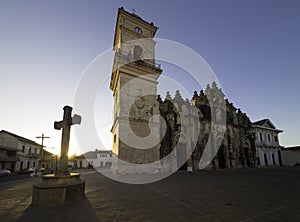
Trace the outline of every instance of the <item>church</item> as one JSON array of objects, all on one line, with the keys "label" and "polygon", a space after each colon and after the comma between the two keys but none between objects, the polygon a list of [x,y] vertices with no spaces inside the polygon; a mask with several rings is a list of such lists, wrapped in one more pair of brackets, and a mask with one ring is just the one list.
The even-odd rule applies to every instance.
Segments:
[{"label": "church", "polygon": [[[121,7],[118,11],[115,31],[114,46],[115,55],[110,85],[114,99],[114,119],[111,131],[113,135],[112,153],[120,159],[133,164],[145,164],[163,160],[168,156],[172,155],[172,167],[189,171],[201,169],[247,168],[254,167],[257,162],[257,153],[255,145],[255,132],[252,124],[248,116],[226,99],[224,94],[215,82],[208,84],[205,90],[195,91],[193,97],[185,101],[178,90],[173,98],[168,92],[164,99],[157,95],[157,86],[163,70],[155,61],[155,43],[153,39],[158,28],[152,23],[146,21],[134,13],[129,13]],[[214,144],[210,147],[217,147],[216,151],[206,164],[202,164],[207,144]],[[164,120],[151,117],[156,115],[160,115]],[[195,139],[191,139],[192,134],[196,134]],[[143,138],[147,138],[149,142],[144,142]],[[159,143],[151,142],[159,140]],[[186,120],[182,120],[183,115]],[[148,93],[144,92],[146,88]],[[184,125],[185,121],[189,122]]]},{"label": "church", "polygon": [[[191,102],[182,98],[178,90],[173,98],[168,94],[162,102],[159,96],[158,100],[160,105],[160,112],[167,122],[167,131],[165,136],[162,141],[160,151],[160,157],[162,158],[168,154],[178,143],[182,143],[179,147],[186,147],[186,141],[177,141],[176,135],[180,135],[181,123],[176,121],[178,114],[178,110],[190,110],[190,107],[196,107],[198,111],[198,116],[200,124],[200,130],[198,139],[194,145],[195,148],[189,160],[182,165],[180,169],[185,169],[189,167],[193,169],[198,169],[199,163],[209,139],[218,144],[218,151],[206,169],[240,168],[246,168],[255,166],[256,157],[255,144],[255,137],[250,119],[225,98],[221,89],[214,82],[210,85],[208,85],[204,92],[202,89],[199,94],[195,91]],[[215,100],[220,100],[225,102],[227,109],[222,111],[226,113],[226,128],[222,137],[215,136],[210,138],[212,123],[212,113],[211,106],[209,103],[208,96],[213,96]]]}]

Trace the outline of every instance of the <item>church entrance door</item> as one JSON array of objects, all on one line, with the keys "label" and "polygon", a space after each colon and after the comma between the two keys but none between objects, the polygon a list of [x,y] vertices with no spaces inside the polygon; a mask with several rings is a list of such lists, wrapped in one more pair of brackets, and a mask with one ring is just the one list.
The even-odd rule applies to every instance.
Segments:
[{"label": "church entrance door", "polygon": [[226,168],[226,161],[224,152],[224,148],[222,144],[220,148],[219,147],[218,156],[218,160],[219,168],[221,169]]},{"label": "church entrance door", "polygon": [[179,170],[187,170],[187,144],[184,142],[179,141],[177,145],[176,146],[176,155],[177,163],[177,167],[179,167]]}]

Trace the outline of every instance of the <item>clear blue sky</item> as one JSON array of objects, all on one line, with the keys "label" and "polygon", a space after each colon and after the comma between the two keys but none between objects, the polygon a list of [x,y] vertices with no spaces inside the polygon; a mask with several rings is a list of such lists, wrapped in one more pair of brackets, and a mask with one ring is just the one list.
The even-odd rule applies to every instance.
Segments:
[{"label": "clear blue sky", "polygon": [[[179,42],[193,49],[203,57],[211,66],[218,78],[228,99],[249,116],[252,122],[267,117],[279,128],[285,131],[280,136],[280,143],[285,146],[300,145],[299,132],[300,120],[299,116],[300,102],[298,86],[300,82],[300,2],[295,0],[250,0],[232,0],[224,1],[204,0],[176,1],[172,0],[156,1],[125,0],[121,1],[75,0],[16,1],[2,0],[0,4],[0,85],[1,103],[0,128],[20,135],[36,141],[35,137],[43,133],[52,138],[45,141],[47,147],[60,147],[60,132],[53,129],[53,121],[62,119],[62,107],[67,104],[72,105],[76,87],[85,68],[96,56],[112,46],[117,10],[121,5],[130,12],[133,7],[136,13],[159,27],[156,37],[168,39]],[[98,116],[99,135],[110,129],[109,118],[104,120]],[[163,75],[173,76],[173,70],[164,69]],[[97,101],[98,107],[103,107],[103,103],[110,104],[107,97],[105,101]],[[71,144],[73,150],[78,148],[73,137]],[[102,88],[107,94],[111,95],[109,89]],[[191,92],[196,90],[191,82]],[[111,139],[104,136],[109,141]]]}]

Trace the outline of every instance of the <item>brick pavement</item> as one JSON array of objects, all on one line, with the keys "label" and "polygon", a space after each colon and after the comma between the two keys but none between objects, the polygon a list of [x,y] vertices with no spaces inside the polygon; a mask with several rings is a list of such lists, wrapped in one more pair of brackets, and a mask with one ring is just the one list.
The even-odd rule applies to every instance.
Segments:
[{"label": "brick pavement", "polygon": [[38,178],[24,178],[26,179],[12,181],[2,182],[1,180],[0,185],[0,221],[16,221],[19,216],[23,213],[30,204],[31,202],[32,183],[33,181],[37,181]]},{"label": "brick pavement", "polygon": [[82,176],[86,181],[86,199],[61,207],[44,208],[30,206],[31,190],[32,183],[36,178],[0,184],[0,221],[16,221],[18,217],[20,221],[107,221],[300,221],[300,189],[300,168],[284,168],[276,169],[267,169],[228,170],[212,171],[203,171],[190,174],[185,172],[179,172],[159,182],[143,185],[136,185],[124,184],[113,181],[96,172],[82,172]]},{"label": "brick pavement", "polygon": [[94,210],[101,221],[300,221],[300,204],[299,200],[300,194],[299,186],[300,188],[299,168],[292,169],[288,168],[280,169],[259,169],[237,170],[203,171],[190,174],[185,172],[179,172],[162,181],[146,185],[132,185],[116,183],[107,179],[94,177],[94,181],[89,183],[90,190],[87,191],[87,196],[93,206],[97,206]]}]

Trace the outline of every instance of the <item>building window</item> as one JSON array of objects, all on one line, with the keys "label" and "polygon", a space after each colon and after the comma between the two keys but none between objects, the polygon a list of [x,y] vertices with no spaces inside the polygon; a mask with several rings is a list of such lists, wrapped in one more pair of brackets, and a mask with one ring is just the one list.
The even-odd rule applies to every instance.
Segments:
[{"label": "building window", "polygon": [[278,137],[276,136],[274,136],[274,141],[277,142],[278,142]]},{"label": "building window", "polygon": [[37,148],[35,148],[34,152],[36,155],[37,151]]},{"label": "building window", "polygon": [[133,51],[133,56],[135,60],[142,61],[143,59],[143,55],[142,57],[143,52],[143,48],[141,46],[137,45],[135,45]]},{"label": "building window", "polygon": [[271,141],[270,134],[267,134],[268,140],[269,141]]},{"label": "building window", "polygon": [[262,133],[259,133],[260,137],[260,141],[263,141],[263,137]]},{"label": "building window", "polygon": [[25,150],[25,145],[23,145],[22,147],[22,151],[24,154]]},{"label": "building window", "polygon": [[36,163],[34,161],[33,164],[33,168],[34,168]]},{"label": "building window", "polygon": [[116,133],[114,136],[114,143],[116,143]]},{"label": "building window", "polygon": [[31,153],[31,147],[29,147],[28,152],[30,155]]}]

